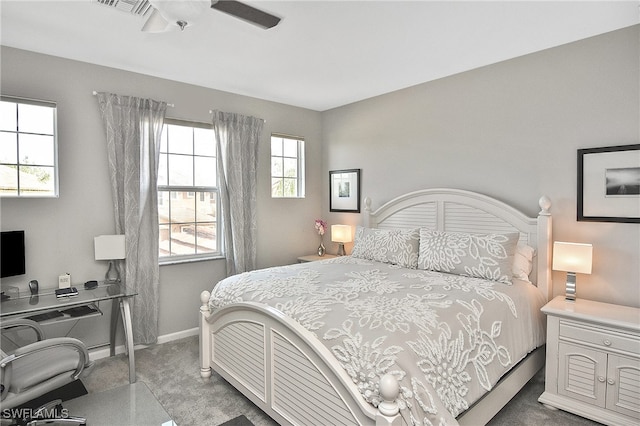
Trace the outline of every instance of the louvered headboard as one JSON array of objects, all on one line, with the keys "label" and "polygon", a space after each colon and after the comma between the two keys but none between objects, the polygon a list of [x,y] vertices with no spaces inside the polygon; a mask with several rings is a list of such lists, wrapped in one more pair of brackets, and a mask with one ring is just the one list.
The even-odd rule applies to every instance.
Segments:
[{"label": "louvered headboard", "polygon": [[551,268],[551,248],[552,244],[551,227],[552,220],[549,210],[551,203],[547,197],[541,197],[539,203],[541,210],[536,218],[531,218],[506,203],[479,193],[456,189],[438,188],[412,192],[393,199],[372,212],[370,199],[365,197],[365,226],[375,228],[410,228],[425,227],[431,229],[452,232],[494,233],[520,232],[520,240],[536,249],[531,279],[541,290],[549,300],[552,295]]}]

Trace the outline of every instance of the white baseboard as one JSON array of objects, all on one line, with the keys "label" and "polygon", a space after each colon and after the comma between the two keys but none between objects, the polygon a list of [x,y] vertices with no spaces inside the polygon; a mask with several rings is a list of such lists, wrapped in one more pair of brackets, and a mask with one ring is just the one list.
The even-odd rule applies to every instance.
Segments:
[{"label": "white baseboard", "polygon": [[[185,330],[160,336],[158,337],[157,344],[165,343],[197,335],[199,330],[197,326],[194,328]],[[105,347],[101,347],[89,350],[89,355],[91,360],[95,360],[110,357],[110,351],[108,345]],[[122,345],[117,345],[115,348],[116,355],[126,353],[124,344]],[[135,345],[134,350],[145,348],[150,345]]]},{"label": "white baseboard", "polygon": [[157,344],[165,343],[184,338],[198,335],[199,331],[199,327],[194,327],[194,328],[181,331],[160,336],[158,338]]}]

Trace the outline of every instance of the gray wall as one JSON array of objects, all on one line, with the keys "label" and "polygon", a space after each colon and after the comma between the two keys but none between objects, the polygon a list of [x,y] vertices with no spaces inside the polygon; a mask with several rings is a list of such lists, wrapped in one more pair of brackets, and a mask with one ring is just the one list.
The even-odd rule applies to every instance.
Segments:
[{"label": "gray wall", "polygon": [[[259,149],[258,226],[258,263],[260,267],[293,263],[298,255],[314,252],[318,241],[313,228],[313,221],[321,209],[321,140],[321,113],[147,76],[10,48],[2,47],[1,82],[2,94],[56,101],[58,105],[58,150],[60,173],[60,197],[56,199],[1,199],[0,219],[2,230],[25,229],[26,235],[27,275],[2,280],[2,286],[14,285],[26,292],[29,279],[38,279],[42,287],[56,287],[58,274],[70,272],[74,283],[82,283],[91,279],[102,279],[106,270],[106,263],[94,260],[93,236],[114,233],[115,227],[107,167],[105,138],[96,99],[91,92],[95,90],[152,98],[176,104],[166,112],[169,117],[206,122],[210,122],[209,110],[216,109],[261,117],[266,120]],[[225,275],[224,260],[216,260],[160,267],[160,335],[168,334],[196,327],[200,291],[210,288]],[[270,150],[269,137],[272,131],[305,137],[307,158],[307,195],[305,199],[275,200],[270,198]],[[74,331],[91,345],[108,341],[108,321],[92,320],[81,321]]]},{"label": "gray wall", "polygon": [[[59,273],[70,272],[75,283],[102,277],[107,265],[93,259],[93,236],[114,232],[103,131],[93,90],[156,98],[175,104],[167,116],[207,122],[210,108],[263,117],[267,121],[259,154],[258,233],[258,262],[260,267],[291,263],[301,254],[313,253],[318,241],[312,221],[319,216],[331,223],[360,224],[361,215],[328,213],[328,170],[362,168],[362,195],[371,197],[375,207],[404,192],[430,187],[445,186],[479,191],[509,202],[530,215],[536,215],[539,195],[547,194],[553,202],[555,240],[594,243],[594,274],[578,276],[578,296],[640,307],[640,224],[576,222],[576,148],[640,143],[639,26],[619,31],[446,78],[321,113],[123,71],[2,47],[1,84],[3,94],[58,101],[59,127],[60,199],[0,199],[0,228],[27,230],[27,276],[2,280],[2,285],[16,285],[25,291],[28,280],[37,278],[43,286],[55,287]],[[223,260],[160,267],[160,335],[195,328],[199,293],[225,276]],[[307,141],[307,197],[302,200],[271,200],[269,193],[269,135],[272,131],[304,136]],[[86,320],[73,331],[91,344],[106,342],[108,321]],[[563,292],[563,273],[554,273],[556,295]],[[325,238],[329,253],[336,248]]]},{"label": "gray wall", "polygon": [[[640,307],[640,224],[576,222],[576,150],[580,148],[635,144],[640,140],[639,82],[640,26],[629,28],[434,81],[332,110],[323,113],[323,162],[325,171],[346,168],[362,168],[362,195],[371,197],[374,208],[405,192],[431,187],[452,187],[478,191],[510,203],[532,216],[538,213],[538,198],[545,193],[553,202],[554,240],[592,243],[594,247],[593,275],[578,275],[578,297]],[[331,214],[329,222],[358,224],[360,214]],[[554,272],[554,293],[563,294],[564,273]],[[327,189],[324,185],[323,210],[327,210]]]}]

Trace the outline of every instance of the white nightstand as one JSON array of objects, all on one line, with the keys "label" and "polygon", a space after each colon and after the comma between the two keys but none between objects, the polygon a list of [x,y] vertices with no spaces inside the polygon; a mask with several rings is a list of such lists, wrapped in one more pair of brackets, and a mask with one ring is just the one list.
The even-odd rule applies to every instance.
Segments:
[{"label": "white nightstand", "polygon": [[640,419],[640,309],[579,299],[567,302],[563,296],[558,296],[541,309],[547,316],[547,334],[545,391],[538,399],[544,404],[610,425],[637,425]]},{"label": "white nightstand", "polygon": [[312,255],[301,256],[297,258],[299,264],[300,263],[311,262],[316,261],[333,258],[337,257],[336,255],[326,254],[323,256],[319,256],[316,254]]}]

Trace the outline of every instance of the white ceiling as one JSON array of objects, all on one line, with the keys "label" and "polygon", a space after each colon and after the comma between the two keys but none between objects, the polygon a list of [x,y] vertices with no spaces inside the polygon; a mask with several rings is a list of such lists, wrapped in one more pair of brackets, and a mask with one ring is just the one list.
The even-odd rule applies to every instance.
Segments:
[{"label": "white ceiling", "polygon": [[136,72],[321,111],[439,78],[640,23],[640,1],[395,1],[283,1],[249,0],[245,2],[283,18],[278,26],[265,30],[214,10],[206,9],[194,24],[183,31],[151,34],[139,31],[146,19],[101,5],[92,0],[41,1],[21,0],[0,0],[1,44],[9,46]]}]

